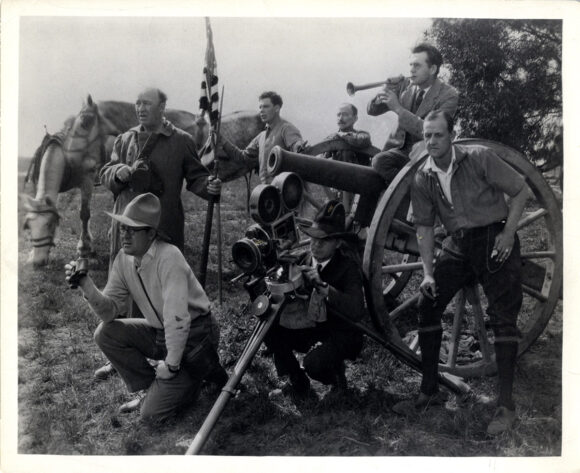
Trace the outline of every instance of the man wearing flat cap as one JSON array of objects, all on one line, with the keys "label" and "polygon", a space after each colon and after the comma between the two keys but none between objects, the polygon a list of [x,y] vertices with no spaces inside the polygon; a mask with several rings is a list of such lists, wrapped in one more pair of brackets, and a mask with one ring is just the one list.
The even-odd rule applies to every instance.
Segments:
[{"label": "man wearing flat cap", "polygon": [[[78,285],[91,308],[102,320],[95,333],[95,341],[122,377],[130,392],[141,395],[120,407],[121,413],[134,410],[141,405],[141,418],[145,420],[162,420],[172,415],[180,408],[194,400],[204,378],[224,385],[228,376],[220,365],[216,350],[219,338],[219,328],[211,312],[208,298],[180,250],[175,246],[164,241],[157,231],[161,215],[161,206],[158,198],[151,192],[135,197],[126,207],[122,214],[108,214],[120,224],[122,250],[117,254],[106,285],[102,293],[95,285],[89,275],[79,275],[75,261],[66,265],[66,279],[72,287]],[[145,318],[120,318],[129,298],[135,302]],[[153,368],[147,359],[162,360]]]},{"label": "man wearing flat cap", "polygon": [[[310,245],[311,252],[302,269],[306,292],[311,297],[302,305],[292,303],[283,311],[278,322],[269,332],[265,341],[274,358],[275,365],[279,376],[289,375],[290,383],[287,387],[290,395],[297,401],[305,400],[312,395],[309,377],[340,391],[346,390],[345,359],[356,359],[362,348],[362,334],[337,316],[338,311],[355,321],[360,321],[365,312],[362,273],[357,253],[349,244],[350,239],[357,236],[345,232],[345,213],[343,205],[337,201],[330,201],[325,204],[316,215],[312,226],[301,229],[311,238]],[[293,350],[305,353],[302,369],[294,354]]]}]

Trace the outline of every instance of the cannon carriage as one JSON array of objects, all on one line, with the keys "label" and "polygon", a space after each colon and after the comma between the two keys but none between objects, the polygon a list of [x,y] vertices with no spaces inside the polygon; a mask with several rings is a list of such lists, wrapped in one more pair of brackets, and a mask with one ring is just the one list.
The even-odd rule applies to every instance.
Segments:
[{"label": "cannon carriage", "polygon": [[[287,248],[299,249],[308,241],[297,234],[295,219],[308,223],[306,218],[293,216],[306,193],[302,181],[360,194],[361,223],[370,225],[364,248],[363,264],[365,297],[373,327],[368,324],[351,321],[347,315],[337,312],[338,316],[387,349],[402,362],[419,372],[421,368],[415,307],[418,301],[422,267],[412,220],[410,189],[413,176],[426,157],[414,159],[402,169],[387,189],[382,178],[370,167],[330,160],[310,155],[290,152],[274,146],[267,163],[269,173],[277,176],[271,185],[259,185],[252,193],[250,208],[253,219],[266,227],[251,226],[243,239],[237,242],[232,249],[233,259],[243,272],[237,279],[247,275],[245,286],[252,300],[251,313],[258,319],[254,329],[229,379],[185,454],[199,454],[222,412],[271,327],[301,284],[299,271],[294,267],[298,254],[287,253]],[[520,153],[499,143],[484,140],[469,139],[456,142],[466,146],[487,146],[525,177],[529,192],[525,210],[518,225],[523,265],[524,301],[517,326],[521,332],[518,353],[524,353],[544,330],[561,295],[563,258],[562,249],[562,217],[559,204],[549,186],[535,167]],[[486,326],[485,301],[476,285],[463,288],[456,297],[453,315],[443,320],[445,353],[440,354],[439,382],[456,394],[467,395],[471,390],[462,378],[490,375],[496,371],[492,331]],[[326,143],[313,147],[316,152],[328,151],[333,144]],[[440,252],[444,234],[436,240],[436,249]],[[283,243],[282,253],[274,249]],[[467,301],[472,310],[466,311]]]},{"label": "cannon carriage", "polygon": [[[363,269],[366,280],[365,295],[372,323],[377,330],[416,361],[420,361],[415,307],[418,300],[422,269],[410,209],[410,187],[414,174],[427,157],[417,158],[406,165],[387,188],[379,175],[371,168],[282,150],[276,147],[269,156],[268,167],[270,173],[295,172],[305,181],[360,194],[359,205],[374,210],[364,249]],[[478,139],[463,139],[455,142],[465,146],[486,146],[526,178],[529,194],[524,213],[518,225],[522,255],[524,301],[517,325],[521,333],[518,354],[524,353],[543,332],[561,296],[563,277],[562,216],[559,202],[539,171],[520,152],[496,142]],[[492,331],[486,325],[485,298],[477,285],[464,287],[454,299],[454,314],[444,317],[444,350],[441,354],[440,371],[463,377],[473,377],[492,374],[496,371]],[[444,235],[436,239],[436,247],[440,250]]]}]

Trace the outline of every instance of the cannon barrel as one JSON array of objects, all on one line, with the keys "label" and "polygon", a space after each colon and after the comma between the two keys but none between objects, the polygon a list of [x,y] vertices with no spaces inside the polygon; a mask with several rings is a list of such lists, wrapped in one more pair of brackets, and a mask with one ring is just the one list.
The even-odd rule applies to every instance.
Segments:
[{"label": "cannon barrel", "polygon": [[379,174],[370,167],[326,159],[303,154],[290,152],[275,145],[268,158],[267,169],[272,176],[287,171],[294,172],[300,175],[303,180],[329,187],[366,196],[378,198],[379,194],[385,189],[385,181]]}]

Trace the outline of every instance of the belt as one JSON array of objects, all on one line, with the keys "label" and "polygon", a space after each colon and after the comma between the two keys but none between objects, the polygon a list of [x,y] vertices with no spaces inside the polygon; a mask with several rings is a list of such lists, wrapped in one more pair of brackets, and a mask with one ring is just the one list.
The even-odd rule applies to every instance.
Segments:
[{"label": "belt", "polygon": [[467,238],[476,236],[481,233],[486,232],[490,228],[497,226],[504,226],[507,220],[496,221],[485,226],[460,229],[453,232],[450,232],[450,236],[455,240],[459,240]]}]

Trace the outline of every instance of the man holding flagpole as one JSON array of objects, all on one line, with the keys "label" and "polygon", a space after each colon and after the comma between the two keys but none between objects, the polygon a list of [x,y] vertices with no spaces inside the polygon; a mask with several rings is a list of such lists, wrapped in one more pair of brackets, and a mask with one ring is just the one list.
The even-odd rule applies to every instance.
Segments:
[{"label": "man holding flagpole", "polygon": [[[207,42],[205,58],[205,63],[199,103],[202,115],[208,114],[210,125],[210,132],[206,146],[214,150],[216,149],[221,121],[221,106],[218,112],[219,95],[217,91],[218,78],[217,73],[217,65],[213,43],[213,36],[209,19],[205,17]],[[217,204],[217,224],[218,294],[218,303],[222,304],[222,266],[221,257],[222,253],[221,240],[221,218],[219,196],[216,198],[208,201],[200,266],[199,277],[201,284],[205,287],[207,268],[214,204]],[[219,162],[216,158],[212,175],[217,179]]]}]

